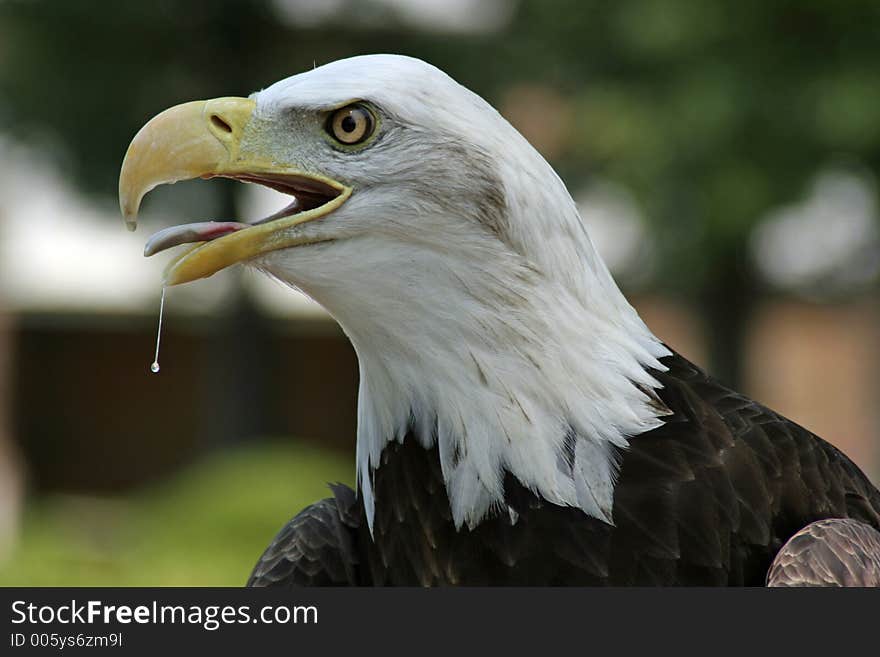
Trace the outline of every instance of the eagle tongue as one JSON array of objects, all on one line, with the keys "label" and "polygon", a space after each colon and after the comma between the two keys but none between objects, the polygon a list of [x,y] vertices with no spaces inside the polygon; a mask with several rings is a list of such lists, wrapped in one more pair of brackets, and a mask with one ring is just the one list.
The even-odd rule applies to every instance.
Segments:
[{"label": "eagle tongue", "polygon": [[145,245],[144,256],[148,257],[172,247],[187,243],[209,241],[230,233],[249,227],[249,224],[227,221],[205,221],[168,227],[152,235]]}]

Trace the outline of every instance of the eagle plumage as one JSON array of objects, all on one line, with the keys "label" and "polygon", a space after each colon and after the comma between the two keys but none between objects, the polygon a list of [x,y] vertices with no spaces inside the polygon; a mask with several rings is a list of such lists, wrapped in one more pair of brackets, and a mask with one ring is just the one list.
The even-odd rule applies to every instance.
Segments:
[{"label": "eagle plumage", "polygon": [[248,585],[586,585],[764,585],[773,558],[784,544],[803,527],[823,518],[849,518],[880,529],[880,493],[853,462],[828,442],[756,402],[725,387],[677,353],[661,360],[669,371],[653,373],[663,386],[655,392],[670,411],[662,426],[632,439],[624,453],[614,499],[613,526],[585,515],[581,510],[549,504],[508,477],[505,483],[505,505],[475,528],[457,530],[452,522],[438,455],[409,439],[387,446],[375,475],[376,513],[372,538],[365,522],[363,507],[350,488],[335,486],[333,497],[306,508],[285,526],[255,566]]}]

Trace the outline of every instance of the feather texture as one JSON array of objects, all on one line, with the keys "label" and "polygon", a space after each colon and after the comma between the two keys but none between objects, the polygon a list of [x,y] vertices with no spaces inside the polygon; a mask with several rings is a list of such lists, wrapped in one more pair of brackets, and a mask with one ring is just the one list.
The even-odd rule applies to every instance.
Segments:
[{"label": "feather texture", "polygon": [[880,587],[880,532],[865,523],[850,519],[829,519],[812,523],[794,535],[783,547],[774,560],[768,573],[767,584],[771,587]]},{"label": "feather texture", "polygon": [[[724,387],[682,357],[675,355],[662,359],[669,371],[653,373],[663,385],[657,395],[671,412],[660,427],[632,439],[622,454],[620,477],[614,492],[614,527],[577,509],[551,503],[528,489],[508,473],[504,482],[506,509],[487,518],[475,528],[455,529],[436,446],[427,450],[413,438],[388,444],[375,477],[376,512],[373,538],[367,528],[362,503],[358,502],[360,524],[342,523],[349,534],[336,547],[342,561],[355,564],[358,583],[376,585],[763,585],[772,560],[785,542],[806,525],[824,518],[851,518],[876,529],[880,526],[880,493],[845,455],[812,433],[755,402]],[[266,552],[284,559],[304,559],[284,544],[306,540],[296,534],[324,532],[307,508]],[[299,581],[265,578],[254,573],[253,584],[295,583]],[[265,555],[257,568],[265,569]]]}]

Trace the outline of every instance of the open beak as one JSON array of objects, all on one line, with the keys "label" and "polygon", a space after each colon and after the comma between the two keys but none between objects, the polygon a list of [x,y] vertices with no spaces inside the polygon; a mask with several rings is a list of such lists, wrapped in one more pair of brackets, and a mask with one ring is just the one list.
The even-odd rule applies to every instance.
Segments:
[{"label": "open beak", "polygon": [[242,138],[252,117],[255,101],[248,99],[231,97],[185,103],[166,110],[149,121],[135,136],[128,149],[120,171],[119,188],[120,207],[128,229],[135,230],[138,210],[143,196],[158,185],[196,178],[224,177],[261,184],[291,195],[294,199],[287,208],[257,223],[219,222],[203,222],[166,229],[152,238],[144,253],[149,255],[174,245],[195,242],[194,246],[170,263],[165,273],[165,285],[175,285],[206,277],[230,265],[250,259],[268,251],[306,243],[282,229],[324,216],[342,205],[352,192],[349,187],[319,174],[305,172],[242,148]]}]

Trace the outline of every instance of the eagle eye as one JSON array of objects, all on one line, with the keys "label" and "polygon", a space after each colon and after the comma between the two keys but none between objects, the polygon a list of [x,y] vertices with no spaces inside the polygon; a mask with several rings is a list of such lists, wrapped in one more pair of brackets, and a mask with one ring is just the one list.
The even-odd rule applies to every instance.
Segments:
[{"label": "eagle eye", "polygon": [[330,115],[327,125],[327,131],[335,139],[344,145],[353,145],[363,142],[372,135],[375,124],[374,116],[367,108],[360,104],[353,104],[335,111]]}]

